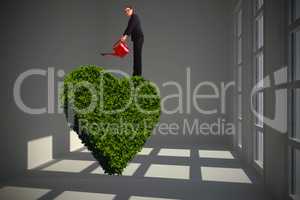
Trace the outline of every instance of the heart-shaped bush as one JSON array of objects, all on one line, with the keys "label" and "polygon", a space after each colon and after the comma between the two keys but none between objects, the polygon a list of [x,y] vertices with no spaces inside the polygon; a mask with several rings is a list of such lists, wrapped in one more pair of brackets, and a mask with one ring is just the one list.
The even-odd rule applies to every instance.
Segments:
[{"label": "heart-shaped bush", "polygon": [[81,65],[73,71],[65,76],[63,86],[60,93],[60,103],[64,110],[69,125],[78,135],[82,142],[92,153],[107,174],[116,174],[121,175],[123,170],[127,165],[142,148],[146,141],[150,136],[154,127],[158,122],[161,114],[159,89],[153,82],[146,80],[141,76],[125,77],[119,78],[100,67],[95,65]]}]

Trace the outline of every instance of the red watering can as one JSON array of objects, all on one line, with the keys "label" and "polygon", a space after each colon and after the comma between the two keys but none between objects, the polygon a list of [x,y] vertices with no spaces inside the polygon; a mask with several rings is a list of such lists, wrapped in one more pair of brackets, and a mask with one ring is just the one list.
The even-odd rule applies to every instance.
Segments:
[{"label": "red watering can", "polygon": [[112,53],[101,53],[102,56],[110,55],[119,57],[123,57],[127,55],[129,53],[129,49],[126,43],[121,41],[121,40],[117,41],[113,46],[113,48],[114,52]]}]

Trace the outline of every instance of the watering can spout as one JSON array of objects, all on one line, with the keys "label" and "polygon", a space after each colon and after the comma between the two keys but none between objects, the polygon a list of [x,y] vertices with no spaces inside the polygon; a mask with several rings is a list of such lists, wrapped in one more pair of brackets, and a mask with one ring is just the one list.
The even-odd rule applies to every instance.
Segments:
[{"label": "watering can spout", "polygon": [[115,52],[109,53],[101,53],[102,56],[112,55],[113,56],[122,57],[126,56],[129,52],[129,49],[126,43],[121,41],[121,40],[117,41],[113,46],[113,51]]}]

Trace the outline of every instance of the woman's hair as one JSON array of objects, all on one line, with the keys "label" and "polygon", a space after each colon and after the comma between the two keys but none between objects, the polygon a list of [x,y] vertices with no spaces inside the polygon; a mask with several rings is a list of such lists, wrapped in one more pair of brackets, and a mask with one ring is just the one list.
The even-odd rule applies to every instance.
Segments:
[{"label": "woman's hair", "polygon": [[131,5],[126,5],[125,4],[124,9],[129,8],[133,10],[134,12],[134,7]]}]

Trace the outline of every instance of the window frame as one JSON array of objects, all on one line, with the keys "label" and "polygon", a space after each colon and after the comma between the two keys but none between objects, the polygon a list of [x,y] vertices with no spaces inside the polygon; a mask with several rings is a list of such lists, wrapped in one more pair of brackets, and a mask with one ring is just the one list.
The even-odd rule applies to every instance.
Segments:
[{"label": "window frame", "polygon": [[[259,7],[256,6],[260,0],[255,0],[253,8],[253,20],[252,18],[253,26],[252,24],[253,30],[253,85],[256,85],[260,81],[259,79],[264,77],[265,60],[264,57],[265,53],[264,52],[265,35],[264,26],[265,28],[264,12],[265,2]],[[253,116],[253,123],[254,121],[253,128],[253,154],[252,159],[255,167],[259,173],[263,175],[264,171],[264,158],[265,138],[263,121],[259,122],[256,116]],[[257,110],[258,106],[262,106],[262,116],[264,113],[265,102],[264,94],[264,90],[261,90],[256,93],[254,102],[254,106]],[[258,45],[259,43],[260,35],[259,30],[262,30],[261,37],[262,37],[261,46]],[[262,63],[258,64],[258,57],[262,55]],[[258,104],[262,95],[262,105]],[[262,23],[259,27],[259,20],[262,19]],[[259,144],[258,140],[260,137],[262,140]],[[258,133],[263,133],[261,138]],[[262,159],[260,161],[260,156],[258,155],[262,155]],[[262,70],[257,68],[262,67]],[[259,146],[260,143],[263,146]],[[264,85],[261,85],[261,89],[262,87]],[[261,29],[258,28],[261,27]],[[262,66],[259,65],[262,64]],[[259,73],[262,72],[262,74]]]},{"label": "window frame", "polygon": [[243,85],[242,81],[243,71],[243,16],[242,1],[239,1],[236,6],[234,13],[234,67],[234,73],[235,81],[237,84],[235,91],[236,94],[234,96],[235,100],[237,103],[237,108],[235,112],[235,118],[237,130],[235,144],[241,152],[243,145],[243,135],[242,131],[243,127],[243,96],[242,89]]},{"label": "window frame", "polygon": [[300,151],[300,139],[296,138],[294,134],[296,130],[294,125],[296,120],[295,113],[295,108],[296,104],[295,97],[296,90],[300,89],[300,80],[297,80],[295,76],[295,65],[294,58],[296,54],[295,49],[295,34],[300,31],[300,16],[297,20],[295,17],[295,12],[294,7],[295,0],[288,0],[288,17],[287,36],[288,46],[287,44],[288,52],[288,82],[287,86],[288,90],[288,145],[288,175],[289,173],[288,181],[289,195],[290,199],[296,200],[300,195],[299,193],[297,198],[295,195],[295,184],[300,184],[300,183],[296,183],[295,172],[296,174],[295,163],[295,152],[296,150]]}]

